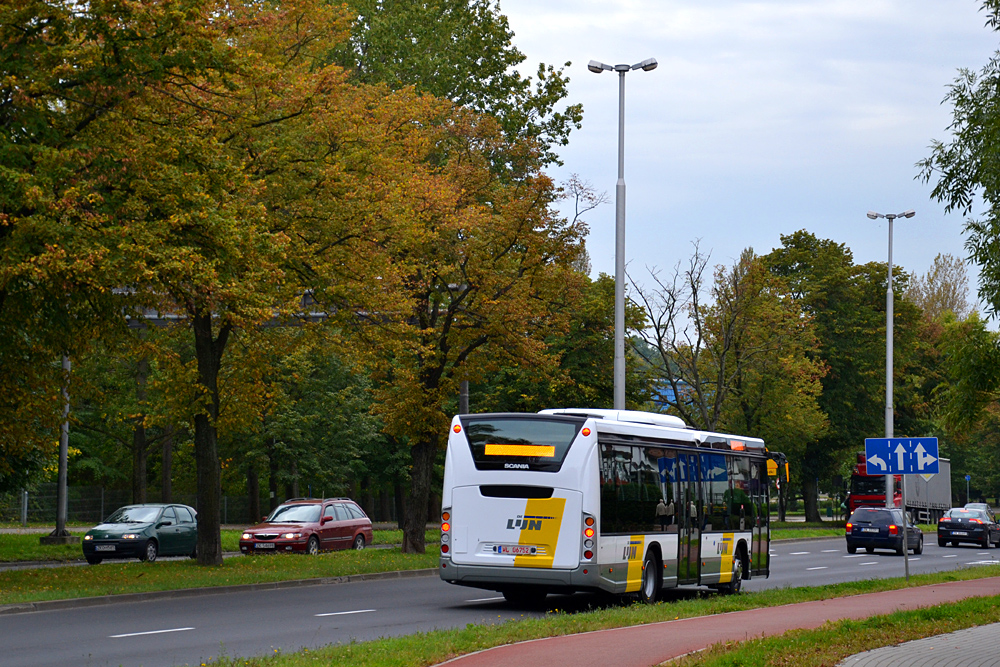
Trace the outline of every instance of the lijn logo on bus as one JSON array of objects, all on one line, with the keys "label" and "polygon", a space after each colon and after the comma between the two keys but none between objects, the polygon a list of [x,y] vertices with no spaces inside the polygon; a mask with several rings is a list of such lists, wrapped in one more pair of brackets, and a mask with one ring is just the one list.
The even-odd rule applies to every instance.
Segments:
[{"label": "lijn logo on bus", "polygon": [[517,517],[508,519],[506,528],[509,530],[542,530],[542,521],[548,519],[553,519],[556,517],[542,516],[519,516]]}]

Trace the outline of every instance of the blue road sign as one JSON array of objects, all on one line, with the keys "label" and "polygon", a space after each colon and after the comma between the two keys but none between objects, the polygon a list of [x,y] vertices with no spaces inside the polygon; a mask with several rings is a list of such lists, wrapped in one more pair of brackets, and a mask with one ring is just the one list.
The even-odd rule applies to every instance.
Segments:
[{"label": "blue road sign", "polygon": [[868,475],[903,474],[935,474],[939,473],[938,454],[938,438],[867,438],[865,442],[865,454]]}]

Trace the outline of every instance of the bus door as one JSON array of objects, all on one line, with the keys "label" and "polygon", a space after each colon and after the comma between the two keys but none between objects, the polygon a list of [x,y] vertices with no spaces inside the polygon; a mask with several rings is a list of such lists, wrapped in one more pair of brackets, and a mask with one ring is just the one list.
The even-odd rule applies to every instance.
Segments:
[{"label": "bus door", "polygon": [[678,583],[697,581],[699,570],[701,504],[699,496],[699,466],[697,454],[678,453],[679,472],[676,493],[678,500],[677,514],[679,535]]}]

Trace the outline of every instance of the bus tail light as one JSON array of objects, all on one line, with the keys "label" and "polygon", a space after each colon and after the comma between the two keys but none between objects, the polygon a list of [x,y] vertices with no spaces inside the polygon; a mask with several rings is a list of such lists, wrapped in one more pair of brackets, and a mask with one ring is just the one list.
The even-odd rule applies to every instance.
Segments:
[{"label": "bus tail light", "polygon": [[451,515],[450,508],[446,508],[442,510],[441,519],[441,539],[440,537],[441,546],[440,551],[442,555],[449,553],[450,549],[449,542],[450,544]]},{"label": "bus tail light", "polygon": [[596,528],[596,520],[594,516],[587,514],[583,514],[583,529],[582,533],[583,537],[582,544],[583,549],[582,560],[591,560],[594,556],[593,549],[595,544]]}]

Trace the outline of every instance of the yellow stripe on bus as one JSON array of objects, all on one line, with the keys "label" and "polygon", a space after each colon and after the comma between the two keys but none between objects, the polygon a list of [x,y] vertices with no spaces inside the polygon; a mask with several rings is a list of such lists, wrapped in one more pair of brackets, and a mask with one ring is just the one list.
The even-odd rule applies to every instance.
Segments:
[{"label": "yellow stripe on bus", "polygon": [[527,445],[505,444],[485,444],[485,455],[490,456],[512,456],[535,457],[555,457],[555,446]]},{"label": "yellow stripe on bus", "polygon": [[724,533],[721,542],[719,546],[721,558],[720,567],[720,583],[729,583],[732,579],[732,572],[734,552],[734,547],[735,537],[734,533]]},{"label": "yellow stripe on bus", "polygon": [[635,592],[640,590],[642,583],[642,579],[645,535],[631,535],[625,555],[627,559],[626,592]]},{"label": "yellow stripe on bus", "polygon": [[566,500],[565,498],[527,499],[523,525],[520,533],[519,544],[544,547],[544,555],[533,555],[515,556],[514,565],[518,567],[552,568],[556,552]]}]

